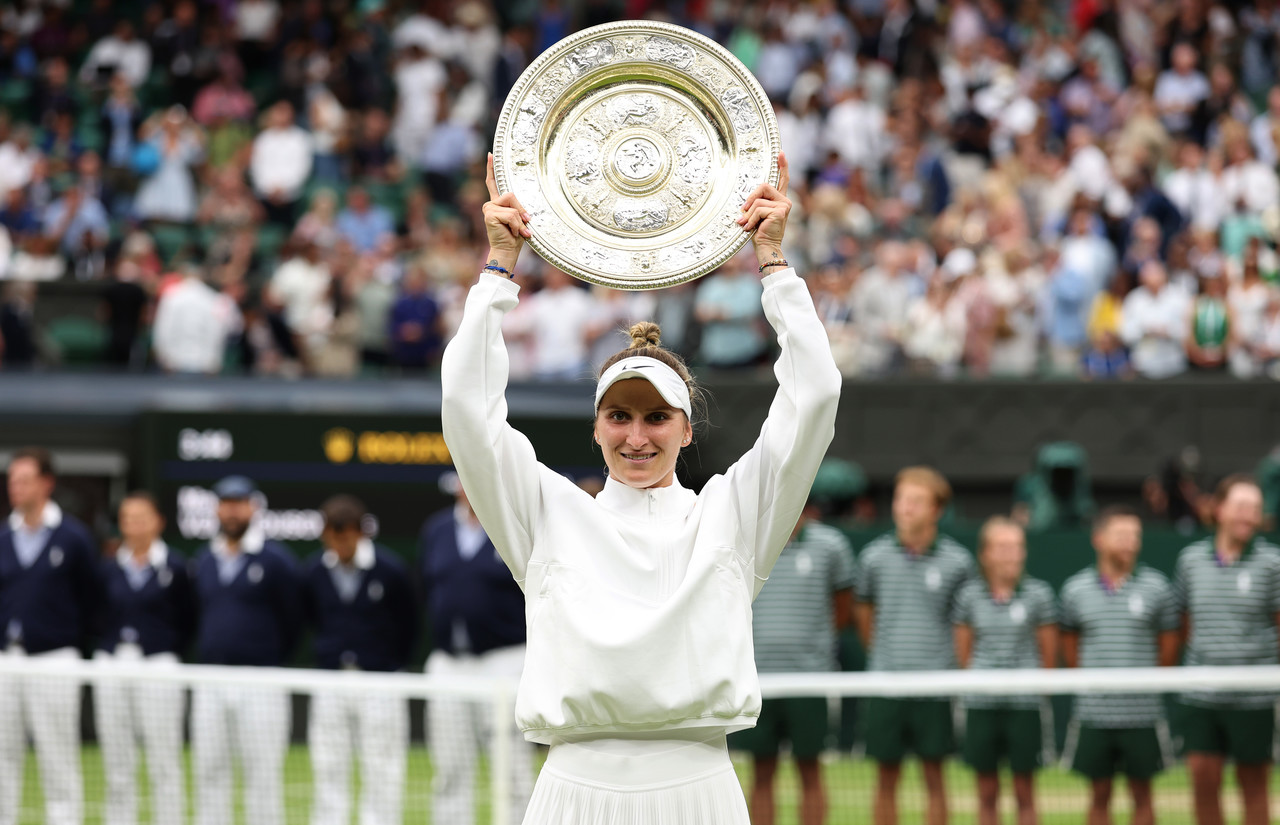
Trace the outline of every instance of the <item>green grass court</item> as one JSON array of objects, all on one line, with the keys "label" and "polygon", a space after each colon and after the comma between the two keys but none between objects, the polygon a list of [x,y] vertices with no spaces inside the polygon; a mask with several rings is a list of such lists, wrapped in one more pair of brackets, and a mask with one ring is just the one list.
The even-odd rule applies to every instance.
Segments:
[{"label": "green grass court", "polygon": [[[875,765],[863,759],[840,758],[827,761],[825,773],[828,788],[830,825],[869,824]],[[1041,772],[1037,787],[1042,825],[1079,825],[1087,804],[1087,785],[1082,779],[1054,767]],[[287,757],[285,786],[287,825],[306,825],[309,821],[311,805],[311,772],[305,746],[294,746]],[[1185,770],[1179,764],[1157,779],[1157,817],[1161,825],[1193,825],[1190,788]],[[430,801],[431,762],[425,749],[416,747],[410,750],[408,769],[409,779],[405,797],[405,824],[411,825],[431,824]],[[976,799],[972,774],[959,762],[951,762],[947,774],[953,825],[970,825],[975,822]],[[86,747],[83,754],[87,825],[102,824],[103,782],[101,756],[96,748]],[[908,764],[900,797],[900,811],[903,824],[923,821],[925,797],[917,768]],[[42,825],[44,820],[35,759],[29,755],[24,780],[24,802],[19,825]],[[777,825],[795,825],[796,777],[787,765],[780,772],[778,795],[781,807]],[[478,823],[489,823],[487,781],[482,773],[478,795]],[[1127,823],[1127,800],[1123,786],[1117,787],[1116,823]],[[1233,786],[1227,798],[1228,822],[1240,822]],[[1280,818],[1280,784],[1273,775],[1273,816]],[[735,755],[735,761],[744,784],[750,781],[749,762]],[[143,822],[150,822],[146,804],[146,776],[139,777],[143,796]],[[436,825],[460,825],[456,823],[432,823]],[[244,821],[237,805],[239,823]]]}]

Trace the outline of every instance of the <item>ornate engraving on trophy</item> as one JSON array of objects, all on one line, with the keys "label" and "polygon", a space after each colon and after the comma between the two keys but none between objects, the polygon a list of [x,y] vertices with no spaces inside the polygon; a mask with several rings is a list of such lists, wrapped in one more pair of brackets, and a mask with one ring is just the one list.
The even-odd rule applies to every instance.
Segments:
[{"label": "ornate engraving on trophy", "polygon": [[613,61],[615,54],[614,44],[608,40],[601,40],[579,47],[565,57],[565,64],[575,77],[580,76],[589,71]]},{"label": "ornate engraving on trophy", "polygon": [[666,63],[687,71],[693,64],[697,54],[694,47],[662,37],[651,37],[645,47],[646,56],[652,61]]},{"label": "ornate engraving on trophy", "polygon": [[578,139],[573,141],[569,146],[567,153],[566,174],[569,179],[581,184],[591,184],[600,178],[599,160],[600,148],[598,144],[589,140]]},{"label": "ornate engraving on trophy", "polygon": [[686,182],[693,185],[704,183],[709,179],[711,170],[710,157],[710,151],[704,139],[690,135],[685,135],[676,146],[676,153],[680,159],[677,167],[680,178]]},{"label": "ornate engraving on trophy", "polygon": [[661,152],[653,141],[642,137],[633,137],[622,142],[614,154],[614,165],[617,172],[628,181],[637,184],[642,184],[653,179],[663,166]]},{"label": "ornate engraving on trophy", "polygon": [[739,133],[751,132],[758,124],[758,119],[756,115],[751,97],[741,86],[731,85],[720,94],[720,100],[724,104],[735,129]]},{"label": "ornate engraving on trophy", "polygon": [[652,126],[660,115],[662,107],[655,95],[649,94],[627,94],[617,96],[610,99],[606,106],[610,118],[617,124],[621,126]]},{"label": "ornate engraving on trophy", "polygon": [[619,199],[613,214],[613,221],[619,228],[629,232],[648,232],[662,228],[668,221],[668,209],[665,203],[655,199],[640,201],[628,199]]},{"label": "ornate engraving on trophy", "polygon": [[513,139],[517,144],[532,145],[537,141],[539,131],[545,112],[545,105],[536,98],[529,98],[520,106],[512,133]]}]

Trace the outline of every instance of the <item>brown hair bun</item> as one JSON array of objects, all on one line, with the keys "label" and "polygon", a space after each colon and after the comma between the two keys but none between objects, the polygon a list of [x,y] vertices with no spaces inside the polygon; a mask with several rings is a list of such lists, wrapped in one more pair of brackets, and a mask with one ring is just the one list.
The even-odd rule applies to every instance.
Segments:
[{"label": "brown hair bun", "polygon": [[632,340],[630,346],[634,349],[640,349],[660,346],[661,340],[660,327],[654,322],[638,322],[630,327],[629,334]]}]

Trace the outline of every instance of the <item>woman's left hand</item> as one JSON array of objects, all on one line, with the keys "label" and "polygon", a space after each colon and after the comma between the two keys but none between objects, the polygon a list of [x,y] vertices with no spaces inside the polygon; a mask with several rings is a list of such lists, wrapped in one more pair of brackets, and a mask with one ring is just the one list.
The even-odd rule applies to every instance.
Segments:
[{"label": "woman's left hand", "polygon": [[743,207],[743,215],[736,220],[745,232],[754,232],[752,239],[758,261],[762,266],[773,260],[782,260],[781,248],[787,219],[792,207],[792,201],[785,196],[789,182],[789,167],[784,153],[778,155],[779,182],[776,188],[766,183],[759,186],[751,193]]}]

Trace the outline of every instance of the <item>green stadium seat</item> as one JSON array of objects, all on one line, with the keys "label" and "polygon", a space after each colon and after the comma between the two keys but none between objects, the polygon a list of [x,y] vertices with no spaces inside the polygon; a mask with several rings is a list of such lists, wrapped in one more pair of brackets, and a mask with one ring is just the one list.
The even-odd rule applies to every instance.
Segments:
[{"label": "green stadium seat", "polygon": [[255,249],[265,265],[270,266],[270,262],[276,259],[289,234],[289,230],[278,225],[266,223],[258,226]]},{"label": "green stadium seat", "polygon": [[162,261],[169,265],[173,264],[175,257],[194,239],[191,229],[186,226],[170,224],[154,224],[147,229],[156,244],[157,252]]},{"label": "green stadium seat", "polygon": [[4,108],[16,119],[24,119],[28,116],[31,103],[32,85],[28,80],[16,79],[0,84],[0,108]]},{"label": "green stadium seat", "polygon": [[93,320],[77,316],[66,316],[52,321],[47,325],[46,334],[49,342],[58,353],[61,363],[84,365],[101,363],[106,345],[106,332],[102,325]]}]

